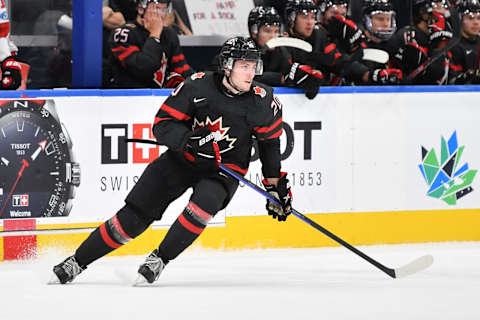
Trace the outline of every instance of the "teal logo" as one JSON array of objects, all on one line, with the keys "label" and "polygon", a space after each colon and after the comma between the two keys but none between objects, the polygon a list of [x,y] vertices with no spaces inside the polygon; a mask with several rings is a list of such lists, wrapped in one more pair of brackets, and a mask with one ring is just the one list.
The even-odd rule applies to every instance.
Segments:
[{"label": "teal logo", "polygon": [[437,153],[434,148],[428,150],[422,146],[422,163],[418,166],[428,186],[427,196],[439,199],[450,205],[455,205],[459,199],[473,191],[471,185],[478,170],[469,169],[468,163],[461,164],[461,158],[464,150],[464,146],[459,147],[456,132],[455,130],[447,142],[442,135],[441,141],[440,160],[437,156]]}]

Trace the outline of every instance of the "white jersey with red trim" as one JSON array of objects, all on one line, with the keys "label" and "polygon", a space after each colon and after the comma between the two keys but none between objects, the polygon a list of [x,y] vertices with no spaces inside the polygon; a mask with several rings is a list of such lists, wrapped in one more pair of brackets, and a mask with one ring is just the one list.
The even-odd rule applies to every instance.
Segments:
[{"label": "white jersey with red trim", "polygon": [[0,0],[0,62],[6,58],[10,56],[15,55],[18,49],[13,43],[10,38],[10,22],[8,14],[8,8],[6,7],[5,0]]}]

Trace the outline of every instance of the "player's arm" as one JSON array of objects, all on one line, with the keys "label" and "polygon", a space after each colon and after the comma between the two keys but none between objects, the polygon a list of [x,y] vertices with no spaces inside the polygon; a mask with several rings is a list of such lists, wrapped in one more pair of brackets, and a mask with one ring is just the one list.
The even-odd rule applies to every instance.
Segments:
[{"label": "player's arm", "polygon": [[272,100],[271,114],[266,122],[260,126],[254,127],[254,134],[257,139],[259,148],[259,155],[262,165],[262,173],[265,178],[276,178],[280,177],[280,142],[279,138],[283,131],[281,103],[275,96]]},{"label": "player's arm", "polygon": [[262,126],[255,127],[254,129],[258,142],[260,159],[262,164],[262,172],[265,179],[262,181],[266,190],[275,198],[280,205],[278,205],[268,199],[266,207],[268,214],[279,221],[285,221],[287,217],[291,212],[291,206],[292,196],[289,183],[286,172],[281,172],[280,142],[279,137],[283,131],[282,116],[282,106],[279,100],[274,96],[271,103],[271,114],[268,121]]},{"label": "player's arm", "polygon": [[152,130],[157,142],[168,147],[172,150],[177,152],[183,150],[189,137],[192,133],[191,126],[193,114],[193,109],[190,104],[191,98],[190,82],[188,80],[180,84],[164,102],[156,114]]},{"label": "player's arm", "polygon": [[169,53],[167,71],[167,76],[165,86],[167,88],[174,88],[185,79],[193,73],[193,71],[186,60],[184,55],[181,49],[178,36],[173,29],[168,28],[163,31],[168,33],[169,44]]}]

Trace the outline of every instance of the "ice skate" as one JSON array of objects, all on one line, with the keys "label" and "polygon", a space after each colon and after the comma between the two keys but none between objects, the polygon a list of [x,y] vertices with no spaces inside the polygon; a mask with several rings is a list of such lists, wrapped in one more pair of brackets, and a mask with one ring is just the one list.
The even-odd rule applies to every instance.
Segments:
[{"label": "ice skate", "polygon": [[74,256],[70,256],[58,265],[54,266],[53,271],[54,275],[53,275],[51,280],[50,280],[49,284],[59,284],[57,283],[64,284],[73,281],[74,278],[84,270],[87,268],[85,267],[81,267],[76,260]]},{"label": "ice skate", "polygon": [[150,284],[157,280],[165,266],[165,264],[162,260],[158,255],[158,249],[156,249],[146,258],[145,263],[139,266],[138,273],[139,275],[136,281],[135,280],[134,286],[142,285],[147,283]]}]

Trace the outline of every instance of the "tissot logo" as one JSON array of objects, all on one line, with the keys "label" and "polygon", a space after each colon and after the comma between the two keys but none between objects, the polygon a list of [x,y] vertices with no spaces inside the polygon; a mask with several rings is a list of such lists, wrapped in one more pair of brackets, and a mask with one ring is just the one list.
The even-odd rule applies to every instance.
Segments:
[{"label": "tissot logo", "polygon": [[[149,163],[158,157],[160,153],[160,149],[159,146],[149,144],[135,143],[126,144],[125,140],[129,135],[128,124],[104,124],[101,128],[102,137],[101,148],[101,164],[121,164],[129,162],[129,150],[132,156],[131,161],[134,163]],[[149,123],[136,123],[132,125],[132,137],[138,139],[145,139],[150,140],[154,139],[152,132],[152,125]]]}]

